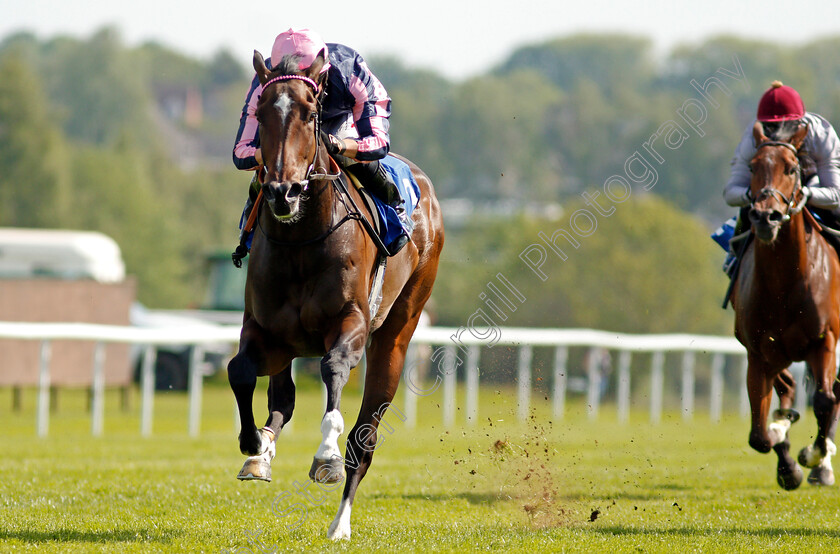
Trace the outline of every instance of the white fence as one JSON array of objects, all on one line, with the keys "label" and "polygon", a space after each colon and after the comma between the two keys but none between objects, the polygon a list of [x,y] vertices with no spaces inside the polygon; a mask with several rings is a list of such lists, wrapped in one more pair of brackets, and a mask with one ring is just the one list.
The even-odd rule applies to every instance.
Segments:
[{"label": "white fence", "polygon": [[[518,347],[517,388],[518,417],[524,421],[529,412],[532,387],[532,354],[535,347],[553,347],[552,401],[554,417],[563,418],[569,381],[568,360],[569,348],[607,349],[617,354],[617,413],[620,422],[627,422],[631,400],[631,359],[634,354],[651,353],[649,409],[651,423],[660,422],[663,409],[665,353],[681,353],[681,406],[684,419],[693,417],[695,396],[695,362],[697,354],[711,356],[710,398],[709,413],[714,422],[721,417],[723,406],[725,356],[737,356],[741,368],[739,412],[745,416],[749,409],[746,393],[746,360],[744,348],[733,338],[679,334],[657,335],[633,335],[590,330],[503,328],[477,333],[482,339],[455,328],[426,327],[416,329],[406,365],[409,381],[412,369],[417,366],[417,345],[437,346],[432,355],[433,360],[446,359],[427,377],[434,380],[431,386],[419,390],[416,383],[404,382],[406,423],[412,426],[416,421],[418,397],[435,394],[442,385],[444,425],[455,425],[457,368],[462,363],[464,370],[466,424],[476,424],[478,415],[479,366],[482,347],[505,345]],[[227,326],[173,329],[156,329],[73,323],[32,323],[0,322],[0,338],[24,339],[40,341],[39,390],[36,423],[38,436],[47,436],[49,427],[50,348],[53,340],[72,340],[91,341],[97,344],[92,362],[92,403],[91,430],[94,435],[102,435],[104,416],[104,344],[111,342],[145,346],[141,376],[141,435],[151,435],[153,416],[155,345],[195,345],[224,342],[238,343],[239,326]],[[188,433],[193,436],[199,434],[202,405],[202,377],[199,371],[201,348],[194,348],[190,368]],[[588,415],[593,419],[598,416],[602,377],[593,355],[589,357],[585,378]],[[797,396],[796,408],[804,412],[805,394]],[[798,368],[795,374],[800,382],[805,372]]]}]

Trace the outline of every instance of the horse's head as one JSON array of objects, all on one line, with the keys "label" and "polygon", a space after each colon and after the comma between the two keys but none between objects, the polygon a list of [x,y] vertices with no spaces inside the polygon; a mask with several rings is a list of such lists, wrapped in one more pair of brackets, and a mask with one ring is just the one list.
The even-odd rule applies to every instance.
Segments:
[{"label": "horse's head", "polygon": [[764,242],[772,242],[777,236],[782,225],[801,210],[806,200],[801,189],[801,171],[797,155],[807,133],[808,128],[807,124],[797,125],[786,132],[782,129],[773,139],[767,138],[762,122],[756,122],[752,132],[758,149],[750,164],[750,170],[752,174],[750,189],[752,200],[749,218],[757,238]]},{"label": "horse's head", "polygon": [[276,61],[273,70],[268,69],[261,54],[255,50],[253,64],[263,89],[257,104],[256,115],[259,122],[260,146],[266,173],[262,187],[263,194],[274,217],[280,221],[293,221],[300,211],[300,199],[305,190],[313,168],[319,144],[319,96],[327,77],[319,73],[325,62],[324,51],[320,52],[311,66],[302,72],[298,68],[298,56],[288,56]]}]

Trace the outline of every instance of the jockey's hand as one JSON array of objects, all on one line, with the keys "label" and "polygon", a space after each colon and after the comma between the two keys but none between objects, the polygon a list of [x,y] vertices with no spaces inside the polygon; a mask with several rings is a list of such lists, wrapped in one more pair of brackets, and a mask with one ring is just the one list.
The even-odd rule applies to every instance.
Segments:
[{"label": "jockey's hand", "polygon": [[802,185],[801,190],[803,197],[803,201],[807,203],[807,202],[813,195],[813,193],[810,186],[803,186]]},{"label": "jockey's hand", "polygon": [[342,155],[346,150],[344,142],[334,135],[321,131],[321,139],[330,155]]}]

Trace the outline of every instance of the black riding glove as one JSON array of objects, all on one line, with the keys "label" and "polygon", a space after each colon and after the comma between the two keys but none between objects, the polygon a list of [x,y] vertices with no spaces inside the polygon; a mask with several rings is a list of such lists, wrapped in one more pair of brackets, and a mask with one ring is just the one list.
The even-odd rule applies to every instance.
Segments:
[{"label": "black riding glove", "polygon": [[346,150],[342,140],[335,136],[324,131],[321,131],[321,140],[325,146],[329,154],[333,156],[342,155]]}]

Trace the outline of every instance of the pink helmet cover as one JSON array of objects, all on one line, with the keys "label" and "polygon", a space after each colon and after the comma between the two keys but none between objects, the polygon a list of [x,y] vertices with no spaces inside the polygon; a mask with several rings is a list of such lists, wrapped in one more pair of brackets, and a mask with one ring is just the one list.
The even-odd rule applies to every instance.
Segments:
[{"label": "pink helmet cover", "polygon": [[329,70],[330,66],[327,46],[318,33],[308,29],[299,29],[291,28],[277,36],[271,51],[271,61],[274,66],[286,55],[295,55],[300,56],[299,70],[304,70],[310,67],[315,60],[319,52],[323,50],[327,61],[322,69],[321,74]]}]

